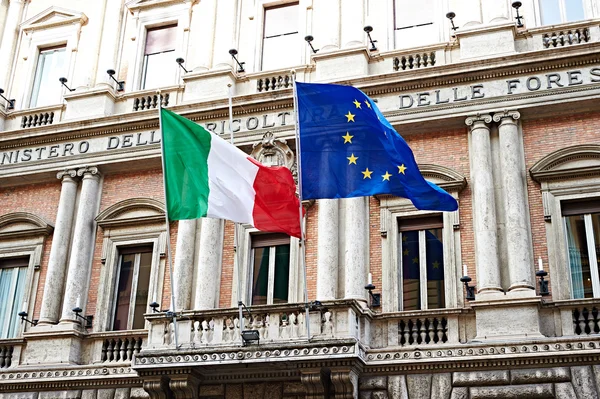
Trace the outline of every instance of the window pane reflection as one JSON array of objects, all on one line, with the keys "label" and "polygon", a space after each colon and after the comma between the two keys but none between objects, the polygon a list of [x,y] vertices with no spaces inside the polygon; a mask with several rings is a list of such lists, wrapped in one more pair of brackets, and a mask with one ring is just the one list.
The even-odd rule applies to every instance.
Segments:
[{"label": "window pane reflection", "polygon": [[131,300],[131,293],[134,271],[135,254],[122,255],[117,292],[115,314],[113,326],[113,330],[126,330]]},{"label": "window pane reflection", "polygon": [[559,4],[559,0],[540,0],[540,6],[542,22],[543,25],[550,25],[557,24],[561,23],[561,20]]},{"label": "window pane reflection", "polygon": [[421,310],[420,294],[419,239],[419,235],[418,231],[407,231],[402,233],[402,269],[403,275],[402,284],[403,288],[402,292],[403,296],[403,310]]},{"label": "window pane reflection", "polygon": [[426,230],[426,250],[427,272],[427,283],[428,309],[441,308],[445,308],[445,295],[443,249],[442,238],[442,228]]},{"label": "window pane reflection", "polygon": [[589,298],[593,297],[591,275],[584,219],[583,215],[569,216],[565,218],[567,237],[568,254],[571,273],[571,277],[573,292],[573,298]]},{"label": "window pane reflection", "polygon": [[252,297],[251,304],[254,305],[266,304],[267,302],[268,281],[269,261],[269,247],[254,248],[254,262],[252,286]]}]

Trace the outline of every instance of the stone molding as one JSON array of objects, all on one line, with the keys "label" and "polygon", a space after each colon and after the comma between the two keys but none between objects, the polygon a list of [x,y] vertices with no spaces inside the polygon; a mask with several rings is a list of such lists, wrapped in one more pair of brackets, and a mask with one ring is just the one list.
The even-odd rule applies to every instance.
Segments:
[{"label": "stone molding", "polygon": [[477,114],[472,116],[468,116],[465,121],[465,124],[470,127],[471,127],[471,129],[475,128],[475,124],[488,124],[492,122],[492,116],[489,114]]},{"label": "stone molding", "polygon": [[[157,200],[149,198],[131,198],[119,202],[110,206],[98,214],[95,220],[102,229],[109,227],[113,227],[131,225],[138,225],[144,223],[159,223],[165,221],[165,207],[163,203]],[[139,215],[140,212],[145,212],[147,215]],[[127,217],[128,214],[132,214],[132,216]]]},{"label": "stone molding", "polygon": [[173,5],[178,5],[182,3],[190,3],[190,6],[199,1],[197,0],[133,0],[126,2],[125,7],[132,13],[159,7],[165,7]]},{"label": "stone molding", "polygon": [[[595,177],[600,175],[600,145],[594,144],[584,144],[562,148],[549,154],[534,164],[530,169],[530,174],[533,180],[539,183],[547,181],[566,179],[571,179],[585,177]],[[589,161],[589,165],[578,165],[585,160]],[[570,162],[579,164],[572,167],[567,167]]]},{"label": "stone molding", "polygon": [[[15,212],[0,216],[0,239],[5,239],[29,237],[40,236],[48,236],[55,229],[52,225],[40,217],[30,213],[24,212]],[[19,225],[19,228],[10,228],[9,225]]]},{"label": "stone molding", "polygon": [[496,112],[493,116],[493,121],[497,123],[499,122],[502,123],[516,123],[516,122],[520,117],[520,113],[517,111],[512,111],[504,110],[504,111],[497,113]]},{"label": "stone molding", "polygon": [[89,178],[93,177],[97,178],[101,177],[101,174],[99,170],[96,166],[84,166],[84,167],[77,169],[77,176],[85,178]]},{"label": "stone molding", "polygon": [[77,177],[77,170],[75,169],[65,169],[65,170],[58,172],[56,176],[58,180],[71,180],[76,177]]},{"label": "stone molding", "polygon": [[[84,13],[55,6],[52,6],[20,24],[20,28],[24,31],[29,31],[42,30],[60,26],[78,24],[82,26],[88,22],[88,18]],[[58,18],[52,18],[55,16],[61,16]]]}]

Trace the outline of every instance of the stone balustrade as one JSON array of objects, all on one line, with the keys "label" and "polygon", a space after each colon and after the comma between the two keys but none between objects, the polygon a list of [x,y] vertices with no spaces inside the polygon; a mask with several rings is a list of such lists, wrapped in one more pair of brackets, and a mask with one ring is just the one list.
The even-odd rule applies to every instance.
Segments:
[{"label": "stone balustrade", "polygon": [[10,367],[12,363],[12,359],[14,348],[14,346],[9,344],[5,345],[5,344],[0,343],[0,369],[6,369]]},{"label": "stone balustrade", "polygon": [[104,363],[112,363],[131,362],[133,356],[138,354],[142,347],[145,336],[134,336],[132,337],[122,337],[108,338],[103,341],[101,356],[101,361]]}]

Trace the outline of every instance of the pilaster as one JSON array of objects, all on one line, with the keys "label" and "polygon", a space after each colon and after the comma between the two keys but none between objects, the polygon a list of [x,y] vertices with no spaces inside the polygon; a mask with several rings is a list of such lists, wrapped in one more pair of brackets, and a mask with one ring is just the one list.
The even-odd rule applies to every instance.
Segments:
[{"label": "pilaster", "polygon": [[223,246],[224,223],[221,219],[203,218],[201,220],[202,225],[201,230],[198,269],[198,275],[196,287],[194,309],[198,310],[213,309],[218,306],[218,301],[221,273],[221,269]]},{"label": "pilaster", "polygon": [[77,175],[77,171],[73,169],[68,169],[58,173],[57,177],[61,182],[61,191],[55,225],[51,249],[49,259],[40,314],[40,325],[57,323],[60,316],[60,309],[64,288],[67,263],[77,189],[78,182],[75,179]]},{"label": "pilaster", "polygon": [[191,305],[192,288],[196,234],[196,218],[189,220],[179,220],[178,225],[176,249],[174,264],[174,282],[175,304],[174,311],[189,310]]},{"label": "pilaster", "polygon": [[337,298],[338,275],[338,268],[339,260],[338,256],[339,248],[339,201],[336,199],[321,199],[318,203],[318,243],[317,266],[317,300],[333,300]]},{"label": "pilaster", "polygon": [[367,280],[368,242],[367,228],[368,218],[365,197],[344,199],[343,202],[345,209],[345,293],[344,298],[365,301],[366,292],[364,288]]},{"label": "pilaster", "polygon": [[495,200],[492,170],[490,133],[490,128],[486,125],[492,122],[492,116],[485,114],[479,115],[467,117],[466,123],[470,128],[471,140],[470,145],[471,161],[470,165],[472,183],[473,221],[475,248],[475,256],[477,275],[477,285],[479,294],[485,293],[502,292],[501,279],[498,256],[497,228]]}]

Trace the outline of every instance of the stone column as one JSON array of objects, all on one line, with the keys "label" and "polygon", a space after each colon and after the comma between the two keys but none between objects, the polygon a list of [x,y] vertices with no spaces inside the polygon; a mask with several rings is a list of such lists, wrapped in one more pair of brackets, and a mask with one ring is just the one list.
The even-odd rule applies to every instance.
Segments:
[{"label": "stone column", "polygon": [[77,297],[81,297],[81,307],[85,313],[89,285],[96,224],[94,219],[98,210],[100,182],[100,173],[96,167],[85,167],[77,171],[77,175],[82,177],[82,184],[74,230],[64,298],[61,322],[75,322],[75,316],[71,309],[76,305]]},{"label": "stone column", "polygon": [[[235,29],[237,22],[237,0],[220,0],[217,2],[216,23],[217,28],[214,33],[213,52],[213,68],[216,69],[230,68],[233,63],[232,56],[227,52],[231,49],[236,47],[235,40]],[[250,54],[244,54],[242,51],[237,57],[241,62],[246,59],[250,59]]]},{"label": "stone column", "polygon": [[525,168],[522,149],[522,142],[519,135],[517,121],[520,116],[518,111],[507,111],[493,115],[493,120],[499,123],[499,133],[501,172],[503,184],[504,209],[506,221],[506,235],[508,251],[507,257],[510,282],[509,290],[534,290],[533,267],[533,256],[530,241],[528,224],[529,220],[527,208],[527,201],[525,187]]},{"label": "stone column", "polygon": [[338,267],[339,263],[338,254],[339,233],[338,235],[339,207],[339,201],[335,199],[323,199],[318,201],[318,245],[317,268],[317,300],[333,300],[337,298],[338,275]]},{"label": "stone column", "polygon": [[71,233],[78,184],[74,179],[78,173],[72,169],[59,172],[56,178],[61,179],[62,185],[49,259],[41,307],[39,324],[54,324],[58,322],[60,315],[60,309],[63,296],[65,278]]},{"label": "stone column", "polygon": [[196,218],[189,220],[179,220],[178,227],[176,249],[173,273],[174,283],[175,311],[189,310],[191,305],[192,284],[193,280],[194,261],[196,234]]},{"label": "stone column", "polygon": [[214,309],[218,306],[221,271],[223,244],[224,224],[222,220],[209,218],[203,218],[201,230],[198,271],[198,275],[196,288],[194,309],[199,310]]},{"label": "stone column", "polygon": [[[5,66],[2,73],[0,73],[0,88],[7,90],[9,75],[11,71],[11,66],[13,58],[13,52],[15,48],[16,40],[18,32],[18,26],[21,21],[25,0],[10,0],[1,41],[0,46],[0,60],[2,60]],[[10,99],[10,92],[6,96]]]},{"label": "stone column", "polygon": [[367,229],[368,217],[365,197],[353,198],[343,200],[345,208],[345,299],[351,299],[366,300],[366,292],[364,288],[367,282],[367,255],[368,241]]},{"label": "stone column", "polygon": [[466,124],[470,127],[471,139],[471,169],[473,212],[473,224],[475,244],[475,255],[477,275],[477,285],[479,293],[502,291],[498,254],[497,227],[491,154],[490,135],[490,129],[486,124],[491,123],[492,119],[490,115],[479,115],[466,118]]}]

